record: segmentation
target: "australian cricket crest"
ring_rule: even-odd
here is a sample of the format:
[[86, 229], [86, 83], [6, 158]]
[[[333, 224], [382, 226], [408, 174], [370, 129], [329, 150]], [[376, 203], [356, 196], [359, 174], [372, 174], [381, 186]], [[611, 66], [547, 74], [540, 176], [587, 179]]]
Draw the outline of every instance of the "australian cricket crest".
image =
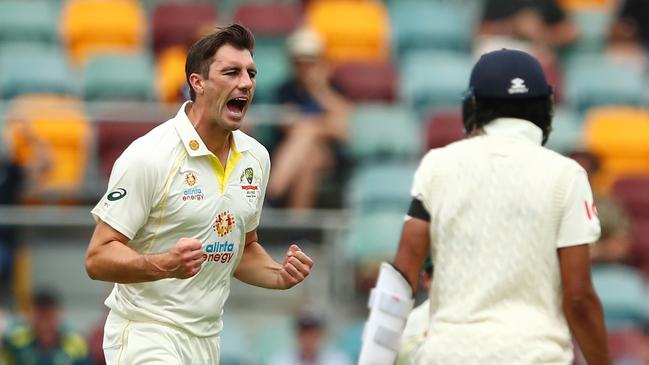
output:
[[245, 192], [245, 196], [248, 201], [253, 204], [256, 203], [259, 194], [260, 178], [255, 173], [252, 167], [247, 167], [242, 171], [240, 178], [241, 189]]

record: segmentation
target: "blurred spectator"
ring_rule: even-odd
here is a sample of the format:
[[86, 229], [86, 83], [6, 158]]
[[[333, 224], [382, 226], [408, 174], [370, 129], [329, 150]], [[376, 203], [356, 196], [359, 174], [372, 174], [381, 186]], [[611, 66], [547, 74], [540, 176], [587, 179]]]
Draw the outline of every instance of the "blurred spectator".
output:
[[485, 0], [483, 10], [482, 18], [477, 30], [474, 45], [474, 54], [476, 59], [482, 54], [504, 48], [521, 50], [532, 54], [538, 59], [542, 66], [549, 82], [554, 88], [554, 96], [556, 101], [560, 103], [563, 97], [563, 82], [559, 58], [557, 53], [558, 49], [573, 44], [579, 38], [579, 29], [577, 25], [562, 9], [555, 0]]
[[[628, 263], [630, 259], [630, 255], [632, 243], [630, 231], [630, 219], [627, 213], [621, 204], [611, 197], [603, 196], [593, 192], [594, 200], [601, 227], [601, 234], [599, 240], [591, 245], [591, 257], [594, 263]], [[586, 151], [574, 151], [569, 156], [579, 163], [586, 171], [590, 179], [597, 174], [600, 165], [598, 157], [594, 154]]]
[[637, 68], [641, 71], [646, 70], [649, 64], [649, 0], [628, 0], [623, 2], [618, 18], [612, 23], [609, 31], [607, 44], [605, 53], [608, 58], [617, 63], [622, 63], [631, 67]]
[[66, 328], [62, 323], [58, 297], [54, 293], [47, 291], [38, 291], [32, 298], [32, 308], [28, 320], [18, 322], [9, 327], [8, 331], [2, 336], [2, 356], [7, 365], [90, 365], [86, 340], [78, 334]]
[[579, 34], [577, 26], [568, 17], [555, 0], [486, 0], [481, 23], [478, 31], [479, 35], [507, 36], [526, 41], [538, 45], [545, 45], [553, 48], [569, 45], [577, 39]]
[[324, 341], [325, 330], [323, 320], [321, 317], [309, 312], [304, 311], [298, 314], [296, 318], [295, 327], [297, 338], [297, 349], [293, 352], [278, 355], [269, 362], [270, 365], [352, 365], [352, 361], [342, 352], [331, 349], [324, 349]]
[[397, 365], [410, 365], [415, 364], [415, 355], [426, 336], [428, 329], [430, 314], [430, 299], [428, 296], [433, 276], [433, 266], [431, 257], [428, 257], [424, 263], [420, 277], [419, 284], [425, 291], [427, 295], [426, 300], [412, 310], [408, 317], [401, 339], [401, 345], [397, 360]]
[[630, 28], [633, 33], [637, 34], [638, 38], [644, 46], [645, 48], [649, 50], [649, 0], [621, 0], [620, 9], [618, 16], [617, 23], [624, 23], [626, 27]]
[[[11, 289], [12, 285], [12, 275], [14, 268], [14, 260], [16, 252], [17, 240], [17, 231], [16, 227], [0, 225], [0, 308], [8, 308], [11, 304], [9, 299], [13, 297]], [[24, 181], [23, 176], [23, 169], [14, 161], [13, 157], [9, 155], [9, 152], [0, 150], [0, 205], [13, 205], [18, 203]]]
[[324, 43], [320, 36], [310, 29], [304, 28], [298, 30], [288, 38], [287, 45], [293, 68], [293, 77], [278, 89], [278, 101], [290, 110], [285, 116], [286, 126], [281, 130], [282, 137], [273, 155], [273, 173], [269, 183], [267, 195], [271, 203], [285, 202], [289, 208], [313, 208], [316, 203], [322, 177], [328, 171], [334, 171], [341, 161], [340, 143], [347, 137], [347, 119], [349, 106], [346, 100], [331, 83], [328, 65], [323, 57]]
[[89, 352], [89, 356], [93, 365], [106, 365], [106, 362], [103, 348], [104, 326], [106, 322], [108, 311], [101, 317], [101, 318], [91, 329], [88, 338]]

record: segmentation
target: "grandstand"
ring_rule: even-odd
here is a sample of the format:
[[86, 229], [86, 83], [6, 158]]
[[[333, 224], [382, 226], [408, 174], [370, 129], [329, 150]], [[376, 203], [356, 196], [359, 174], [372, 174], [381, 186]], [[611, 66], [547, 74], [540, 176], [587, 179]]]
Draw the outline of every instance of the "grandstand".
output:
[[[104, 192], [113, 162], [132, 141], [174, 115], [185, 94], [184, 58], [189, 45], [213, 26], [238, 21], [252, 29], [258, 42], [254, 55], [259, 71], [256, 98], [246, 119], [247, 131], [269, 147], [277, 143], [277, 134], [268, 132], [284, 123], [280, 117], [284, 107], [275, 102], [275, 90], [291, 72], [284, 41], [292, 31], [305, 24], [322, 34], [335, 81], [354, 107], [349, 118], [349, 138], [341, 150], [347, 162], [345, 172], [325, 177], [317, 206], [303, 213], [266, 205], [260, 225], [260, 240], [274, 257], [282, 256], [288, 243], [298, 240], [317, 262], [312, 275], [298, 287], [280, 294], [235, 282], [226, 309], [223, 339], [241, 346], [230, 346], [221, 364], [263, 365], [273, 355], [296, 345], [271, 333], [276, 329], [290, 337], [292, 315], [307, 302], [328, 318], [328, 345], [339, 349], [357, 357], [359, 324], [366, 316], [365, 301], [381, 260], [390, 260], [396, 251], [402, 217], [408, 205], [411, 176], [421, 156], [430, 148], [440, 147], [463, 138], [460, 109], [461, 96], [476, 56], [474, 47], [480, 22], [481, 1], [419, 0], [220, 0], [0, 0], [0, 161], [14, 161], [28, 172], [20, 183], [21, 195], [0, 202], [0, 226], [17, 228], [20, 247], [13, 258], [11, 290], [0, 291], [7, 318], [25, 311], [28, 294], [36, 287], [52, 286], [62, 293], [67, 321], [87, 334], [106, 314], [102, 302], [111, 286], [87, 279], [82, 261], [94, 224], [89, 212]], [[649, 277], [649, 41], [644, 44], [644, 64], [637, 62], [637, 53], [628, 59], [611, 55], [607, 36], [619, 10], [612, 1], [564, 0], [559, 2], [580, 31], [580, 39], [556, 52], [556, 58], [545, 64], [558, 92], [554, 129], [546, 146], [564, 155], [587, 151], [599, 156], [599, 170], [591, 177], [596, 194], [618, 200], [629, 215], [631, 248], [629, 260], [599, 265], [593, 276], [604, 306], [614, 356], [619, 359], [637, 356], [649, 344], [642, 332], [649, 320], [647, 281]]]

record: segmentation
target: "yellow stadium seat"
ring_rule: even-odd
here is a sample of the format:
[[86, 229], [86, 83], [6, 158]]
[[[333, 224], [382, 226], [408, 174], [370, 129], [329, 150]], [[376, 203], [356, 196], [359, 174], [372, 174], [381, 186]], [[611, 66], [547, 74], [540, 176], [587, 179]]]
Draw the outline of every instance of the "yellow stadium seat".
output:
[[335, 63], [358, 61], [386, 61], [389, 57], [389, 43], [390, 28], [388, 12], [384, 5], [380, 1], [360, 0], [321, 0], [312, 2], [306, 10], [306, 23], [324, 37], [326, 46], [326, 55], [329, 60]]
[[603, 194], [608, 193], [612, 185], [617, 178], [628, 175], [645, 174], [649, 173], [649, 109], [629, 107], [601, 107], [592, 110], [586, 117], [584, 128], [585, 147], [601, 157], [601, 171], [594, 179], [594, 189]]
[[85, 176], [91, 132], [91, 127], [85, 115], [82, 102], [77, 98], [48, 94], [31, 94], [16, 98], [9, 107], [6, 116], [7, 123], [5, 136], [15, 160], [29, 171], [33, 171], [34, 180], [29, 182], [27, 201], [38, 201], [54, 199], [58, 201], [73, 200], [81, 196], [80, 192]]
[[140, 2], [135, 0], [68, 0], [63, 7], [61, 23], [61, 30], [63, 39], [66, 45], [71, 62], [76, 65], [80, 65], [91, 55], [106, 51], [140, 51], [144, 44], [145, 34], [147, 27], [145, 12]]
[[159, 98], [163, 101], [169, 103], [178, 102], [182, 100], [182, 96], [181, 92], [183, 87], [186, 83], [185, 70], [185, 64], [187, 49], [182, 46], [173, 46], [165, 49], [158, 55], [156, 63], [156, 71], [158, 83], [156, 85]]
[[617, 0], [559, 0], [559, 5], [564, 9], [568, 11], [598, 10], [610, 10], [614, 9], [618, 2]]

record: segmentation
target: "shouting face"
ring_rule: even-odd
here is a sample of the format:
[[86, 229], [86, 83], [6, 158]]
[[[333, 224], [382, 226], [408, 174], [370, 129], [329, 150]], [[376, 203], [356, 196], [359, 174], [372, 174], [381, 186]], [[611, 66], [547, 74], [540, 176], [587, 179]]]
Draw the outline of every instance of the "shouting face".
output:
[[242, 121], [253, 97], [256, 84], [255, 78], [256, 70], [251, 52], [246, 49], [238, 49], [226, 43], [218, 49], [209, 68], [207, 78], [200, 76], [202, 89], [197, 92], [197, 101], [201, 101], [206, 107], [207, 115], [210, 122], [225, 130], [231, 131], [239, 129]]

